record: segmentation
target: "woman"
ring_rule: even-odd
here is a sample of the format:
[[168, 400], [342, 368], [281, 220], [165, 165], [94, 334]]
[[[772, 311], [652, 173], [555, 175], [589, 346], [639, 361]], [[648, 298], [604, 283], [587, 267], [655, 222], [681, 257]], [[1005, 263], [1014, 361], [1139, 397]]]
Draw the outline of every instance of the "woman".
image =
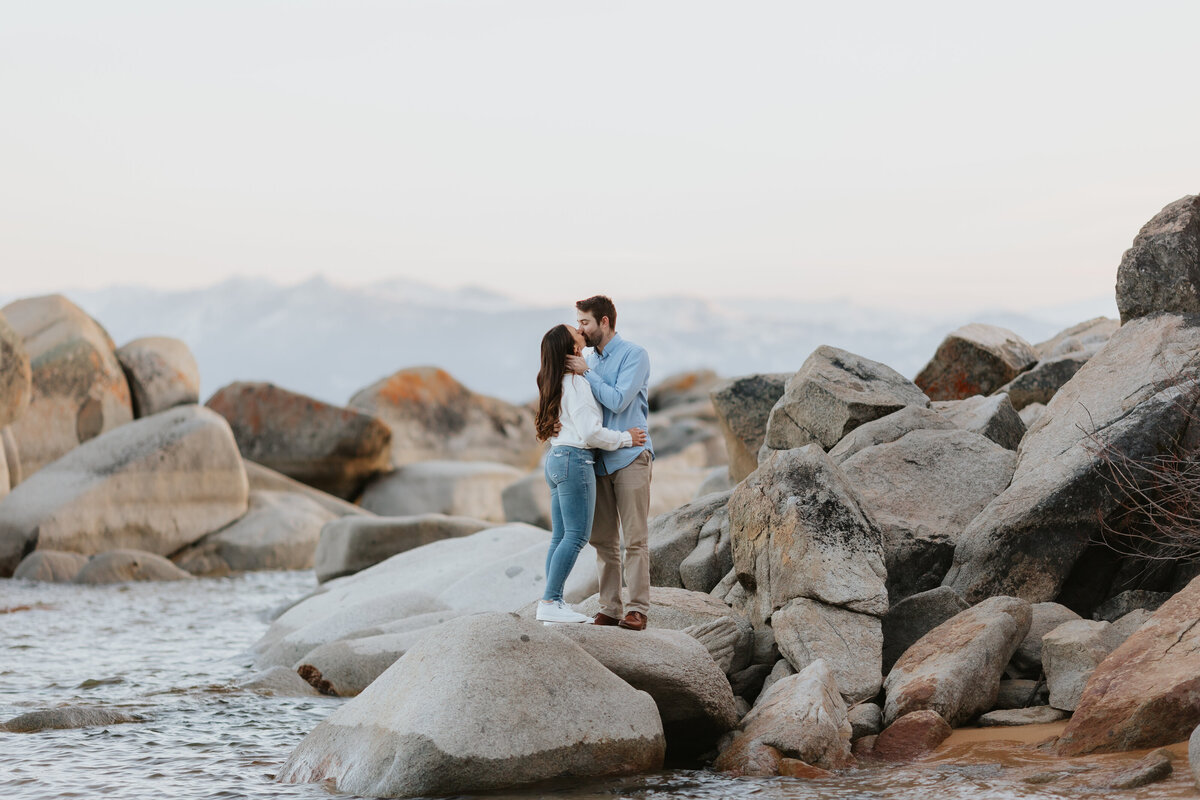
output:
[[566, 371], [566, 356], [580, 354], [585, 345], [582, 334], [566, 324], [556, 326], [546, 333], [541, 344], [541, 366], [537, 378], [539, 398], [535, 422], [538, 441], [549, 441], [551, 448], [545, 459], [545, 476], [551, 492], [552, 536], [546, 562], [546, 588], [542, 599], [538, 604], [536, 619], [545, 623], [588, 622], [589, 618], [570, 609], [563, 601], [563, 587], [580, 551], [590, 538], [596, 493], [592, 448], [611, 450], [644, 444], [646, 437], [643, 429], [633, 428], [623, 432], [602, 427], [602, 415], [588, 383], [580, 376]]

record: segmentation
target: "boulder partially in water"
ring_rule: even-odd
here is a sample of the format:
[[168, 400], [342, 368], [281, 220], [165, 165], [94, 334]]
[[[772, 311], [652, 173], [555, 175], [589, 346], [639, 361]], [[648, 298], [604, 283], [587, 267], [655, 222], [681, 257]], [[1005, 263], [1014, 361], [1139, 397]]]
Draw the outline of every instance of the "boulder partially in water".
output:
[[[452, 620], [412, 649], [361, 694], [338, 709], [303, 740], [280, 770], [279, 780], [288, 784], [326, 781], [339, 792], [378, 797], [409, 797], [480, 792], [531, 784], [553, 778], [596, 778], [652, 771], [661, 768], [666, 744], [657, 708], [651, 696], [632, 688], [574, 643], [543, 626], [503, 614], [486, 614]], [[571, 676], [569, 690], [565, 690], [560, 677]]]
[[46, 582], [71, 582], [90, 558], [85, 555], [71, 552], [47, 550], [36, 550], [24, 558], [13, 573], [12, 578]]
[[193, 576], [177, 567], [164, 557], [143, 551], [120, 549], [99, 554], [90, 558], [74, 577], [73, 583], [94, 585], [142, 581], [161, 581], [192, 580]]
[[75, 706], [31, 711], [10, 719], [0, 725], [0, 731], [12, 733], [33, 733], [46, 730], [56, 730], [106, 726], [119, 724], [143, 722], [148, 719], [145, 715], [133, 713], [114, 708], [83, 706]]

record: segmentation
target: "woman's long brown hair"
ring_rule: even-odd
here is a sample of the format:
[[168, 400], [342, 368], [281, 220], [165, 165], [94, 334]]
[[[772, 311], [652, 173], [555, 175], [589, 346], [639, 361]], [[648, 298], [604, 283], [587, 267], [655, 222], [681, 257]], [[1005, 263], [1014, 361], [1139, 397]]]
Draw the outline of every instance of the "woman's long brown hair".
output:
[[555, 435], [554, 429], [559, 420], [562, 395], [562, 383], [566, 370], [566, 357], [575, 353], [575, 342], [566, 324], [560, 324], [549, 330], [544, 336], [541, 343], [541, 364], [537, 379], [539, 398], [535, 421], [536, 432], [538, 441], [547, 441]]

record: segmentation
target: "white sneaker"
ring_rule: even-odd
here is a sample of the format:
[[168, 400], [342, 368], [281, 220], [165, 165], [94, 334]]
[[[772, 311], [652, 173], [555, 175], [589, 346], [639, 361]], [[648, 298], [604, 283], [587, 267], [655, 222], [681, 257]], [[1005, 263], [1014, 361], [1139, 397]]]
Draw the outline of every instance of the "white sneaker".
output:
[[560, 600], [551, 602], [539, 601], [536, 614], [536, 619], [545, 623], [582, 623], [590, 621], [589, 617], [574, 611]]

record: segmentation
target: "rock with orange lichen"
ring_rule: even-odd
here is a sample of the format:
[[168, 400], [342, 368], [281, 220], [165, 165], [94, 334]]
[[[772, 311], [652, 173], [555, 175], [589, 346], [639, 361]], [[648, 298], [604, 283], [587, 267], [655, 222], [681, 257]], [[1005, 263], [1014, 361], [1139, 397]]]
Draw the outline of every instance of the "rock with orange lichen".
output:
[[80, 308], [59, 294], [18, 300], [4, 307], [3, 314], [14, 331], [20, 336], [31, 367], [31, 393], [27, 408], [12, 423], [12, 432], [19, 448], [22, 475], [28, 477], [45, 465], [61, 457], [82, 443], [133, 420], [132, 402], [125, 375], [115, 355], [115, 346], [106, 331]]
[[1059, 740], [1056, 749], [1059, 754], [1068, 756], [1145, 748], [1178, 742], [1187, 738], [1200, 722], [1200, 578], [1196, 578], [1160, 608], [1131, 636], [1102, 661], [1088, 681], [1071, 720]]
[[977, 395], [988, 395], [1037, 363], [1038, 357], [1032, 345], [1015, 333], [1002, 327], [977, 323], [972, 323], [955, 330], [944, 339], [931, 360], [913, 380], [932, 400], [957, 400]]
[[146, 337], [131, 341], [116, 350], [116, 355], [125, 372], [131, 392], [135, 417], [145, 417], [178, 405], [195, 403], [199, 401], [200, 374], [194, 356], [184, 341], [168, 337]]
[[349, 406], [380, 418], [392, 429], [391, 454], [393, 463], [396, 467], [420, 461], [441, 460], [486, 461], [503, 463], [531, 470], [538, 462], [542, 449], [536, 439], [531, 409], [472, 392], [443, 370], [435, 367], [418, 367], [402, 370], [359, 391], [349, 400]]
[[228, 420], [244, 457], [330, 494], [346, 499], [354, 499], [372, 477], [388, 470], [392, 436], [390, 428], [380, 419], [355, 409], [339, 407], [266, 383], [235, 382], [221, 389], [205, 404]]

